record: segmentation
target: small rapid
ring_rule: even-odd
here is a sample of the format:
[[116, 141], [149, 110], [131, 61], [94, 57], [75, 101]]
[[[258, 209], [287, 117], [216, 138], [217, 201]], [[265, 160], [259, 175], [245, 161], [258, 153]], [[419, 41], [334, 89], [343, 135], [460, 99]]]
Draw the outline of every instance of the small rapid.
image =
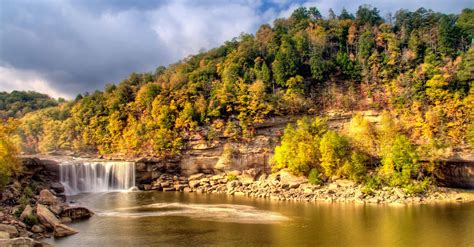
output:
[[155, 203], [132, 207], [122, 208], [118, 208], [114, 210], [96, 211], [97, 215], [101, 216], [110, 217], [140, 218], [143, 217], [157, 217], [176, 216], [187, 217], [200, 220], [219, 222], [228, 222], [246, 224], [273, 224], [287, 221], [290, 219], [276, 212], [260, 210], [252, 206], [229, 204], [206, 204], [180, 203], [174, 202], [176, 203]]

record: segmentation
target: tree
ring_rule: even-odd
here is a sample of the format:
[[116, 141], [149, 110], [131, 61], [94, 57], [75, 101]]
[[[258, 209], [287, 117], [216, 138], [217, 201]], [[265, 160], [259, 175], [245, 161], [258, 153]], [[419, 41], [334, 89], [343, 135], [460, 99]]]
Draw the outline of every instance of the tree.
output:
[[471, 44], [474, 37], [474, 9], [464, 8], [466, 9], [463, 9], [456, 23], [456, 24], [467, 36], [467, 45]]
[[321, 140], [319, 149], [321, 153], [320, 161], [325, 175], [329, 177], [334, 176], [334, 175], [339, 176], [344, 175], [343, 166], [350, 161], [346, 160], [350, 157], [350, 147], [348, 141], [343, 137], [339, 135], [334, 131], [330, 130], [323, 135]]
[[338, 19], [343, 20], [353, 20], [354, 18], [355, 17], [344, 8], [341, 11], [340, 16], [339, 14]]
[[356, 13], [356, 21], [359, 26], [364, 26], [362, 25], [368, 24], [372, 26], [377, 25], [381, 22], [382, 22], [382, 19], [379, 14], [379, 10], [376, 8], [372, 8], [372, 6], [368, 5], [360, 5]]
[[273, 169], [282, 169], [286, 168], [291, 172], [298, 175], [307, 174], [312, 168], [320, 169], [319, 164], [320, 157], [319, 148], [320, 139], [323, 134], [327, 132], [328, 128], [326, 121], [320, 118], [315, 118], [311, 120], [307, 118], [303, 118], [298, 120], [295, 127], [289, 124], [286, 128], [280, 145], [275, 148], [275, 154], [271, 161]]
[[0, 189], [3, 190], [4, 186], [8, 183], [11, 177], [18, 175], [21, 170], [21, 165], [16, 156], [18, 153], [18, 148], [16, 143], [15, 136], [16, 126], [18, 126], [18, 122], [11, 120], [0, 120], [0, 183]]
[[405, 186], [410, 184], [412, 179], [414, 179], [418, 172], [419, 166], [419, 159], [417, 151], [406, 136], [402, 135], [397, 135], [393, 143], [389, 148], [382, 158], [382, 166], [380, 172], [381, 175], [389, 185], [394, 186]]

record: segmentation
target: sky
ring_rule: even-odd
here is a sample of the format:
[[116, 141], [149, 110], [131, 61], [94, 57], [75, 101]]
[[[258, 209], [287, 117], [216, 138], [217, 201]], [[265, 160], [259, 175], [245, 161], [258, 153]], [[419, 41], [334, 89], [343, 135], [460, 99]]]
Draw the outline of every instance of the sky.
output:
[[166, 66], [188, 56], [220, 45], [225, 41], [238, 36], [242, 33], [254, 33], [260, 25], [272, 22], [275, 18], [288, 17], [294, 9], [301, 6], [318, 8], [324, 16], [331, 7], [337, 15], [343, 7], [355, 14], [359, 5], [368, 4], [379, 9], [382, 16], [402, 8], [412, 10], [422, 7], [445, 13], [460, 13], [463, 8], [474, 8], [474, 1], [470, 0], [369, 0], [365, 1], [347, 0], [201, 0], [161, 0], [157, 1], [125, 0], [0, 0], [0, 91], [25, 90], [32, 90], [48, 94], [54, 97], [74, 98], [77, 94], [104, 88], [106, 83], [117, 83], [126, 78], [131, 72], [150, 72], [160, 65]]

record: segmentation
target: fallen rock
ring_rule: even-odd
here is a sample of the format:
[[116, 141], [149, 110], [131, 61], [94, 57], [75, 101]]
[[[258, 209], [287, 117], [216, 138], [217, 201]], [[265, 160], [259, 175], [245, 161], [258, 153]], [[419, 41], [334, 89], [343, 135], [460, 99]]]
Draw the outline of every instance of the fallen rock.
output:
[[19, 219], [22, 221], [26, 218], [32, 215], [33, 214], [33, 210], [31, 206], [29, 205], [27, 205], [21, 214]]
[[19, 236], [19, 233], [17, 229], [13, 225], [1, 224], [0, 225], [0, 231], [8, 233], [10, 238], [16, 237]]
[[91, 217], [94, 213], [88, 209], [84, 207], [70, 207], [65, 209], [64, 209], [62, 213], [59, 215], [62, 217], [66, 217], [71, 219], [72, 220], [85, 219]]
[[42, 204], [48, 205], [52, 205], [58, 203], [59, 201], [57, 197], [52, 194], [49, 190], [45, 189], [40, 191], [39, 199], [38, 202]]
[[60, 223], [59, 221], [53, 213], [45, 206], [41, 204], [38, 204], [36, 209], [38, 218], [41, 223], [45, 226], [49, 228], [54, 228], [55, 225]]
[[54, 237], [63, 237], [72, 235], [78, 233], [78, 230], [75, 229], [71, 227], [69, 227], [63, 224], [56, 224], [54, 227], [54, 231], [53, 233]]

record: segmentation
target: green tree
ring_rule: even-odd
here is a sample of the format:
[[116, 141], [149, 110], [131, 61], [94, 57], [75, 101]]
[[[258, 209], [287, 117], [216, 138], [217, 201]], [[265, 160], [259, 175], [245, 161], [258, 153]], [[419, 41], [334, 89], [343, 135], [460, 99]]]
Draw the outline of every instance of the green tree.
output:
[[273, 169], [282, 169], [286, 168], [291, 172], [298, 175], [307, 174], [312, 168], [320, 169], [319, 163], [320, 157], [319, 148], [319, 144], [321, 137], [328, 129], [326, 121], [320, 118], [315, 118], [311, 120], [307, 118], [303, 118], [298, 120], [295, 127], [288, 125], [285, 130], [284, 134], [282, 137], [281, 144], [275, 148], [275, 154], [271, 161]]

